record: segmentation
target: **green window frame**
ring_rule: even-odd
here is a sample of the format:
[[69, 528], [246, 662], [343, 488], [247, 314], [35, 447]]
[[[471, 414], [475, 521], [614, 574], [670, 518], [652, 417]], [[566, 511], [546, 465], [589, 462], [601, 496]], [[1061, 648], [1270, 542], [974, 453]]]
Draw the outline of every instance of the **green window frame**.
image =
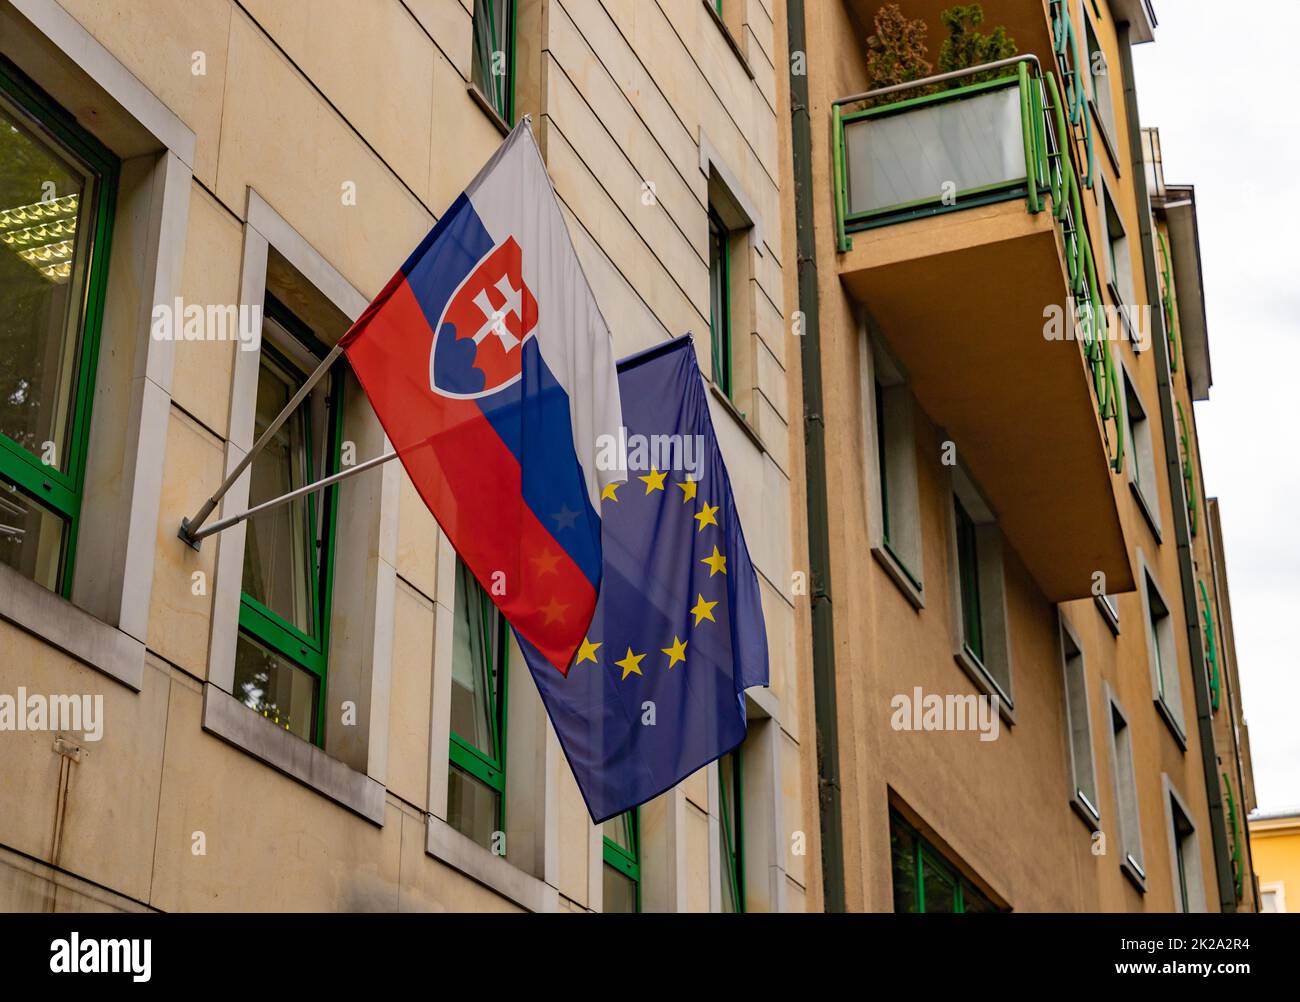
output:
[[722, 878], [722, 911], [727, 912], [745, 912], [743, 780], [743, 754], [738, 747], [718, 760], [720, 829]]
[[983, 665], [984, 655], [983, 628], [980, 594], [977, 529], [975, 524], [958, 497], [954, 494], [953, 499], [957, 541], [957, 555], [962, 623], [962, 639], [967, 652]]
[[[639, 808], [633, 808], [623, 814], [606, 821], [603, 827], [603, 861], [605, 869], [604, 880], [607, 888], [616, 883], [632, 884], [633, 911], [640, 912], [642, 905], [641, 880], [641, 837], [639, 821]], [[610, 908], [612, 896], [607, 894], [603, 908], [607, 912], [615, 910]], [[610, 838], [610, 830], [615, 832], [616, 837]]]
[[[49, 148], [52, 156], [62, 158], [86, 176], [79, 198], [74, 240], [87, 239], [84, 248], [72, 247], [69, 275], [80, 273], [80, 320], [75, 326], [76, 340], [64, 360], [73, 366], [62, 442], [56, 443], [56, 457], [61, 451], [65, 462], [47, 463], [27, 447], [0, 431], [0, 523], [24, 511], [11, 497], [26, 502], [35, 512], [54, 519], [60, 530], [60, 550], [41, 584], [66, 598], [71, 598], [74, 559], [85, 484], [85, 468], [119, 176], [119, 160], [56, 102], [12, 64], [0, 56], [0, 108], [28, 130], [31, 140]], [[43, 203], [39, 195], [30, 203], [0, 208], [0, 253], [17, 253], [18, 242], [31, 235], [30, 212], [42, 204], [58, 205], [68, 195]], [[16, 538], [24, 530], [6, 525], [5, 537]], [[0, 161], [0, 185], [8, 174]]]
[[[250, 594], [241, 587], [239, 625], [241, 639], [260, 649], [264, 657], [281, 659], [307, 674], [314, 690], [308, 733], [295, 732], [318, 746], [323, 745], [335, 543], [340, 488], [337, 484], [306, 496], [305, 551], [308, 563], [310, 621], [307, 629], [292, 622]], [[316, 470], [311, 406], [302, 407], [305, 468], [301, 474], [306, 484], [340, 471], [343, 430], [343, 376], [341, 367], [330, 374], [325, 400], [325, 470]], [[275, 321], [306, 351], [319, 360], [330, 350], [311, 328], [268, 292], [265, 299], [264, 316]], [[264, 336], [260, 350], [276, 369], [297, 379], [299, 387], [309, 374], [285, 352]], [[236, 693], [238, 699], [280, 725], [279, 706], [258, 706]], [[292, 714], [282, 725], [293, 731]], [[250, 505], [270, 498], [250, 499]]]
[[708, 209], [709, 241], [710, 333], [713, 378], [719, 389], [731, 400], [733, 395], [731, 308], [731, 294], [730, 231], [711, 204]]
[[893, 875], [894, 912], [899, 913], [990, 913], [1002, 910], [982, 892], [942, 853], [898, 813], [890, 809], [891, 866]]
[[[515, 112], [517, 23], [517, 0], [474, 0], [472, 23], [472, 43], [471, 80], [493, 109], [508, 124], [513, 124]], [[498, 73], [498, 61], [501, 65]]]
[[[463, 834], [504, 856], [506, 847], [493, 843], [493, 832], [505, 832], [506, 735], [508, 627], [505, 619], [466, 565], [457, 558], [455, 626], [467, 630], [466, 647], [471, 663], [460, 666], [474, 681], [475, 686], [482, 685], [486, 723], [483, 748], [471, 735], [457, 733], [454, 721], [450, 733], [448, 777], [449, 787], [448, 822]], [[470, 796], [477, 791], [475, 784], [480, 784], [496, 802], [493, 831], [475, 831], [472, 801], [453, 796], [454, 789]], [[457, 644], [452, 657], [460, 656]]]

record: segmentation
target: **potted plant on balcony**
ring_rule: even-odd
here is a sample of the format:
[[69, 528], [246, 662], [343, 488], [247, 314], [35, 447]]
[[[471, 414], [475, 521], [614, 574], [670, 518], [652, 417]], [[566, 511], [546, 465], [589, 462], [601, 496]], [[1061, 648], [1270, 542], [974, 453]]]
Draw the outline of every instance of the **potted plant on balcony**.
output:
[[[1016, 42], [1001, 25], [987, 33], [977, 30], [986, 17], [980, 3], [957, 4], [943, 11], [940, 18], [950, 34], [941, 47], [938, 66], [939, 74], [977, 66], [1011, 57], [1018, 52]], [[994, 78], [1000, 74], [1005, 74], [1005, 70], [975, 74], [949, 84], [959, 86]]]
[[[874, 19], [874, 32], [866, 39], [867, 89], [873, 90], [922, 79], [936, 72], [928, 59], [927, 25], [923, 19], [905, 17], [898, 3], [887, 3], [877, 9]], [[942, 11], [939, 18], [949, 33], [941, 47], [937, 72], [942, 73], [965, 69], [1013, 56], [1018, 52], [1016, 42], [1001, 25], [987, 32], [979, 30], [986, 17], [980, 3], [956, 4]], [[995, 76], [997, 70], [949, 81], [947, 87], [959, 87]], [[867, 108], [899, 99], [895, 94], [863, 102]], [[932, 86], [910, 90], [906, 96], [915, 97], [940, 89]]]
[[[874, 18], [874, 33], [866, 39], [867, 89], [872, 90], [908, 82], [931, 75], [932, 65], [927, 59], [926, 35], [929, 29], [923, 19], [906, 18], [897, 3], [888, 3], [878, 9]], [[890, 97], [867, 102], [867, 106], [890, 102]]]

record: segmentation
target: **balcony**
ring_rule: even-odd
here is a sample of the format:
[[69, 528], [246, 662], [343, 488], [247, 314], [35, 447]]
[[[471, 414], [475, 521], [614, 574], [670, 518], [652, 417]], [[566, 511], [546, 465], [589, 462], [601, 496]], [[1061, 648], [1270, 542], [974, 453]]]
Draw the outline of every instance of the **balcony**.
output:
[[1050, 601], [1090, 596], [1098, 570], [1109, 594], [1130, 590], [1134, 584], [1111, 477], [1123, 467], [1123, 439], [1115, 365], [1082, 203], [1070, 114], [1053, 74], [1041, 70], [1036, 56], [1027, 55], [837, 101], [831, 114], [839, 276], [848, 293], [867, 307], [906, 370], [919, 403], [956, 443], [961, 459], [995, 507], [1003, 531]]

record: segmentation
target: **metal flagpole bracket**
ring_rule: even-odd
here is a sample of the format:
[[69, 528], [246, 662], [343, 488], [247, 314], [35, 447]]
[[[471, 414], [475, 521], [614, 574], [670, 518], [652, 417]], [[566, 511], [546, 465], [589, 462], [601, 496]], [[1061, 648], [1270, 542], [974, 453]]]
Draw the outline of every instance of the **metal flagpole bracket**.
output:
[[203, 525], [229, 490], [259, 452], [292, 414], [301, 402], [328, 371], [343, 350], [341, 342], [333, 347], [272, 422], [267, 427], [248, 452], [231, 471], [213, 494], [192, 517], [182, 519], [177, 536], [193, 549], [198, 550], [201, 539], [210, 533], [201, 531]]
[[245, 511], [214, 522], [205, 527], [190, 529], [188, 518], [182, 521], [178, 536], [197, 551], [203, 539], [240, 523], [255, 515], [274, 509], [299, 498], [386, 463], [397, 456], [397, 451], [392, 451], [336, 473], [254, 506]]
[[200, 550], [201, 540], [192, 534], [190, 527], [190, 519], [186, 517], [181, 521], [177, 534], [178, 538], [196, 551]]

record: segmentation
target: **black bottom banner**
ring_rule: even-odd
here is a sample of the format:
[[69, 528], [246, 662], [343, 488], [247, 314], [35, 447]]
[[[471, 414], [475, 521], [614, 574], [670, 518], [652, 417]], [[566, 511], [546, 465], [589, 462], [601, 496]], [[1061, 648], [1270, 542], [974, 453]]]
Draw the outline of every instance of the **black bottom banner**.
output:
[[606, 983], [604, 976], [681, 990], [715, 978], [724, 986], [744, 985], [769, 974], [809, 986], [853, 983], [867, 990], [919, 975], [919, 985], [992, 976], [996, 985], [1064, 985], [1064, 979], [1166, 981], [1184, 991], [1193, 981], [1224, 991], [1235, 979], [1294, 974], [1300, 916], [1111, 914], [1101, 915], [660, 915], [616, 916], [440, 914], [141, 914], [0, 914], [0, 961], [5, 987], [41, 982], [45, 986], [147, 986], [286, 991], [296, 996], [306, 988], [389, 985], [452, 989], [476, 970], [497, 985], [519, 976], [522, 984], [562, 990]]

